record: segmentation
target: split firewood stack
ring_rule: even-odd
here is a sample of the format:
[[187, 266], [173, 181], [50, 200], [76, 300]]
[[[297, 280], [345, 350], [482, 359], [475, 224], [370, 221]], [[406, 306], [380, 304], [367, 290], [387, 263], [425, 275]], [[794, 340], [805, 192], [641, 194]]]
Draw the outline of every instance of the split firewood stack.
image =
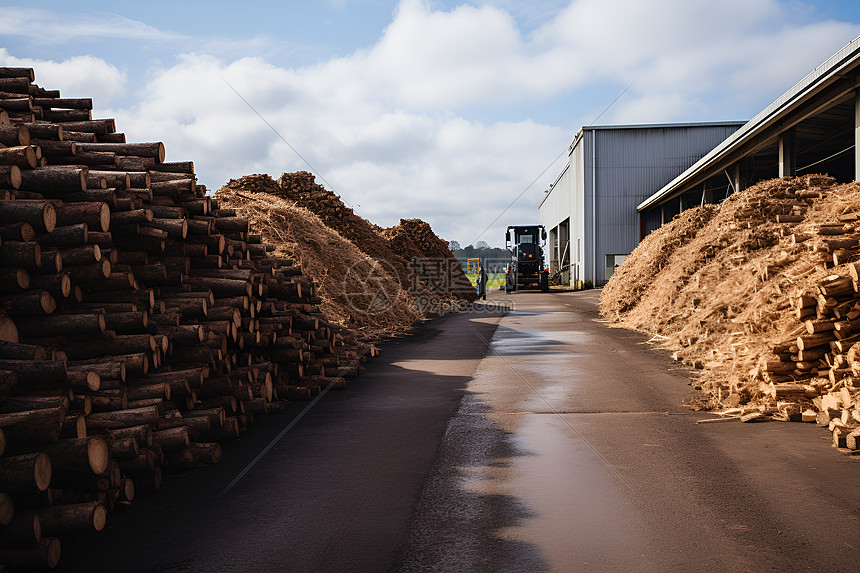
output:
[[0, 563], [13, 568], [52, 568], [60, 557], [59, 537], [70, 532], [104, 528], [107, 512], [132, 501], [136, 491], [158, 489], [164, 472], [178, 472], [221, 460], [220, 441], [234, 439], [260, 415], [283, 411], [286, 399], [305, 398], [356, 376], [377, 349], [359, 343], [350, 331], [328, 321], [320, 311], [314, 285], [292, 261], [271, 256], [272, 250], [233, 210], [220, 207], [196, 181], [192, 162], [166, 162], [163, 143], [128, 143], [110, 119], [91, 119], [92, 100], [61, 98], [58, 91], [37, 87], [32, 69], [0, 68], [0, 507]]
[[[855, 234], [859, 216], [855, 213], [843, 213], [830, 223], [819, 224], [813, 233], [799, 233], [790, 228], [783, 233], [786, 243], [814, 255], [808, 272], [822, 267], [834, 271], [812, 289], [789, 300], [789, 311], [798, 323], [790, 338], [773, 348], [775, 359], [766, 360], [760, 369], [764, 380], [761, 391], [772, 399], [776, 413], [783, 418], [796, 421], [815, 422], [833, 432], [833, 446], [856, 450], [860, 448], [860, 386], [855, 386], [855, 377], [860, 375], [860, 293], [860, 235]], [[778, 223], [796, 224], [803, 221], [804, 208], [796, 206], [791, 213], [775, 217]], [[812, 192], [808, 198], [817, 198], [819, 193]], [[792, 261], [798, 257], [788, 255], [785, 259]]]

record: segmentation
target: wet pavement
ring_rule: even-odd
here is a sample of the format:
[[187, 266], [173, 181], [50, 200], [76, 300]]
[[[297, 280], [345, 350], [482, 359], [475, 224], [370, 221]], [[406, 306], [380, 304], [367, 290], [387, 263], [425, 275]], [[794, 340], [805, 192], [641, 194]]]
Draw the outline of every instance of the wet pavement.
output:
[[[140, 495], [127, 510], [111, 513], [105, 532], [63, 542], [63, 554], [58, 570], [111, 572], [195, 572], [248, 571], [299, 572], [386, 571], [405, 541], [412, 510], [431, 469], [448, 422], [456, 412], [471, 376], [487, 349], [484, 340], [491, 338], [501, 313], [452, 313], [424, 324], [411, 336], [384, 343], [382, 357], [369, 362], [366, 371], [342, 390], [328, 392], [287, 433], [278, 438], [308, 403], [296, 401], [285, 414], [262, 417], [239, 441], [225, 443], [222, 463], [178, 476], [168, 476], [157, 495]], [[225, 489], [244, 471], [243, 477], [225, 493]], [[249, 469], [249, 465], [264, 450], [266, 454]]]
[[516, 309], [501, 320], [490, 343], [492, 349], [477, 368], [458, 411], [448, 426], [437, 460], [417, 506], [407, 544], [401, 549], [394, 571], [857, 571], [860, 545], [860, 464], [829, 448], [827, 433], [809, 425], [777, 423], [696, 425], [695, 420], [713, 416], [688, 410], [683, 404], [689, 390], [690, 371], [673, 364], [665, 353], [653, 350], [639, 333], [610, 328], [595, 319], [598, 291], [556, 294], [520, 293], [509, 295]]
[[[73, 571], [858, 571], [860, 540], [860, 464], [828, 447], [827, 433], [807, 424], [695, 424], [696, 419], [711, 417], [684, 407], [691, 373], [650, 347], [641, 334], [609, 327], [596, 319], [597, 290], [583, 293], [491, 293], [491, 299], [512, 301], [512, 312], [452, 314], [427, 323], [414, 336], [386, 344], [382, 355], [347, 390], [329, 393], [281, 439], [276, 438], [303, 406], [297, 403], [285, 416], [269, 416], [237, 443], [228, 444], [221, 465], [170, 479], [159, 494], [137, 500], [125, 514], [112, 514], [105, 534], [68, 544], [61, 566]], [[266, 447], [268, 451], [229, 492], [223, 490]]]

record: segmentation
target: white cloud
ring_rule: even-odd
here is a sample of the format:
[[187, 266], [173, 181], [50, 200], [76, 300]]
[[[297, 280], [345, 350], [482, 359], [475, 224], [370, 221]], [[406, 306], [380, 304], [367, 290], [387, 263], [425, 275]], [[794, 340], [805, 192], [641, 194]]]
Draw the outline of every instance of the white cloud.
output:
[[[559, 36], [564, 29], [570, 34], [565, 50], [589, 56], [581, 59], [589, 69], [588, 77], [612, 79], [625, 83], [635, 79], [635, 86], [610, 115], [612, 120], [622, 122], [640, 122], [688, 120], [703, 116], [703, 111], [722, 110], [722, 118], [740, 116], [736, 110], [750, 109], [751, 103], [769, 103], [860, 32], [859, 25], [832, 21], [795, 23], [789, 22], [787, 5], [771, 0], [724, 0], [720, 2], [679, 0], [655, 0], [645, 3], [616, 0], [581, 0], [570, 5], [549, 27]], [[575, 89], [581, 80], [571, 77], [569, 86]]]
[[94, 56], [77, 56], [59, 61], [14, 57], [4, 48], [0, 48], [0, 66], [34, 68], [36, 75], [36, 83], [48, 89], [59, 89], [64, 97], [93, 97], [94, 105], [101, 106], [109, 105], [125, 93], [127, 80], [126, 72], [121, 70], [101, 59]]
[[163, 31], [136, 20], [130, 19], [117, 14], [63, 15], [37, 8], [0, 7], [0, 35], [18, 35], [30, 37], [42, 44], [56, 44], [65, 43], [75, 39], [96, 38], [101, 39], [112, 38], [166, 40], [181, 39], [182, 35]]
[[[570, 138], [566, 130], [525, 121], [485, 125], [447, 113], [421, 113], [389, 108], [350, 90], [325, 92], [327, 70], [324, 66], [300, 70], [285, 70], [253, 57], [226, 63], [205, 55], [185, 55], [172, 67], [152, 71], [144, 93], [146, 97], [130, 108], [113, 110], [118, 126], [132, 141], [164, 140], [169, 160], [193, 159], [201, 181], [214, 190], [228, 179], [255, 172], [267, 172], [276, 177], [282, 172], [309, 169], [228, 86], [232, 87], [324, 176], [325, 180], [363, 215], [380, 225], [395, 225], [400, 218], [423, 217], [448, 238], [475, 237], [509, 200], [514, 191], [518, 192]], [[535, 219], [534, 202], [520, 205], [519, 219]]]
[[[233, 87], [364, 216], [381, 225], [392, 225], [402, 216], [427, 219], [442, 236], [468, 245], [569, 143], [573, 135], [568, 129], [521, 119], [504, 117], [507, 109], [562, 105], [584, 116], [593, 112], [576, 103], [594, 86], [622, 86], [637, 77], [635, 85], [600, 121], [630, 123], [709, 119], [738, 119], [756, 112], [858, 33], [860, 26], [836, 22], [793, 22], [786, 14], [786, 5], [775, 0], [576, 0], [560, 8], [555, 0], [545, 0], [554, 11], [542, 17], [532, 13], [528, 32], [519, 27], [523, 13], [506, 10], [506, 0], [439, 10], [420, 0], [403, 0], [377, 44], [306, 67], [279, 67], [257, 56], [231, 60], [214, 56], [223, 53], [200, 41], [201, 53], [180, 55], [172, 64], [154, 64], [133, 100], [119, 101], [126, 74], [93, 56], [51, 62], [16, 60], [0, 49], [0, 65], [34, 65], [41, 84], [96, 98], [96, 107], [108, 105], [131, 141], [164, 140], [169, 160], [194, 159], [200, 179], [213, 190], [228, 179], [255, 172], [279, 173], [308, 168], [227, 84]], [[498, 245], [505, 225], [534, 222], [541, 192], [562, 168], [558, 163], [482, 238]], [[489, 106], [503, 119], [475, 120], [468, 113]], [[151, 31], [131, 25], [143, 35]]]

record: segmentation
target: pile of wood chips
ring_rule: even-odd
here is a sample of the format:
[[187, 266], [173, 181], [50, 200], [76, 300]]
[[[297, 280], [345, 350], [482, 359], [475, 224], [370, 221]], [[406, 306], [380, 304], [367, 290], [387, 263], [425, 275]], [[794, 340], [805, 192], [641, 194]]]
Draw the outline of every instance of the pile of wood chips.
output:
[[377, 307], [378, 312], [364, 312], [354, 295], [362, 291], [369, 268], [365, 268], [366, 254], [350, 241], [328, 226], [316, 215], [280, 194], [276, 182], [267, 175], [251, 175], [230, 181], [216, 193], [219, 200], [247, 218], [255, 228], [260, 229], [265, 242], [276, 246], [275, 255], [292, 258], [300, 265], [304, 273], [315, 281], [322, 311], [328, 318], [352, 329], [361, 340], [401, 334], [424, 316], [414, 308], [410, 294], [399, 287], [397, 278], [388, 267], [380, 266], [373, 269], [373, 275], [382, 279], [378, 283], [385, 291], [385, 300], [391, 303]]
[[694, 387], [701, 392], [692, 405], [746, 421], [768, 419], [817, 423], [833, 432], [833, 445], [851, 453], [860, 447], [860, 308], [860, 183], [840, 184], [824, 175], [769, 180], [729, 197], [723, 204], [689, 209], [647, 237], [621, 265], [601, 295], [600, 313], [618, 325], [653, 335], [652, 341], [674, 352], [675, 358], [701, 370]]
[[[419, 219], [402, 219], [399, 225], [384, 229], [357, 215], [333, 192], [316, 183], [313, 174], [302, 171], [284, 174], [276, 181], [267, 175], [251, 175], [228, 182], [218, 193], [218, 198], [259, 224], [265, 239], [301, 262], [305, 272], [317, 282], [327, 315], [354, 329], [366, 339], [397, 334], [425, 316], [465, 306], [476, 299], [476, 292], [445, 241], [437, 236], [426, 222]], [[381, 302], [370, 294], [367, 304], [356, 303], [356, 295], [369, 276], [380, 278], [379, 284], [387, 284], [383, 302], [374, 310], [373, 305]], [[336, 235], [328, 245], [318, 237]], [[333, 248], [334, 243], [350, 245], [347, 249]]]

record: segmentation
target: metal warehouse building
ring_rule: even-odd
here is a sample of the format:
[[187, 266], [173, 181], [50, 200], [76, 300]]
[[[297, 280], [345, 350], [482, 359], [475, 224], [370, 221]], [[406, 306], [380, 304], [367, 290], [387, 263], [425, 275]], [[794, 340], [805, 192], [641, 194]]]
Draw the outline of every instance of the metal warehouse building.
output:
[[843, 183], [860, 179], [860, 57], [860, 36], [814, 70], [740, 129], [685, 171], [637, 206], [644, 234], [656, 229], [667, 219], [666, 215], [678, 212], [704, 193], [709, 200], [717, 200], [727, 186], [732, 190], [741, 190], [759, 181], [776, 177], [800, 175], [812, 173], [827, 173]]
[[[549, 231], [548, 256], [551, 275], [562, 269], [562, 284], [578, 284], [583, 281], [591, 281], [595, 285], [605, 284], [623, 258], [633, 250], [645, 232], [641, 227], [637, 206], [645, 202], [741, 127], [743, 122], [703, 123], [582, 127], [569, 147], [567, 164], [550, 189], [539, 208], [539, 221]], [[685, 190], [680, 193], [681, 198], [652, 209], [664, 220], [669, 220], [687, 203], [699, 204], [703, 200], [701, 194], [693, 199]], [[719, 200], [712, 190], [704, 201]]]

